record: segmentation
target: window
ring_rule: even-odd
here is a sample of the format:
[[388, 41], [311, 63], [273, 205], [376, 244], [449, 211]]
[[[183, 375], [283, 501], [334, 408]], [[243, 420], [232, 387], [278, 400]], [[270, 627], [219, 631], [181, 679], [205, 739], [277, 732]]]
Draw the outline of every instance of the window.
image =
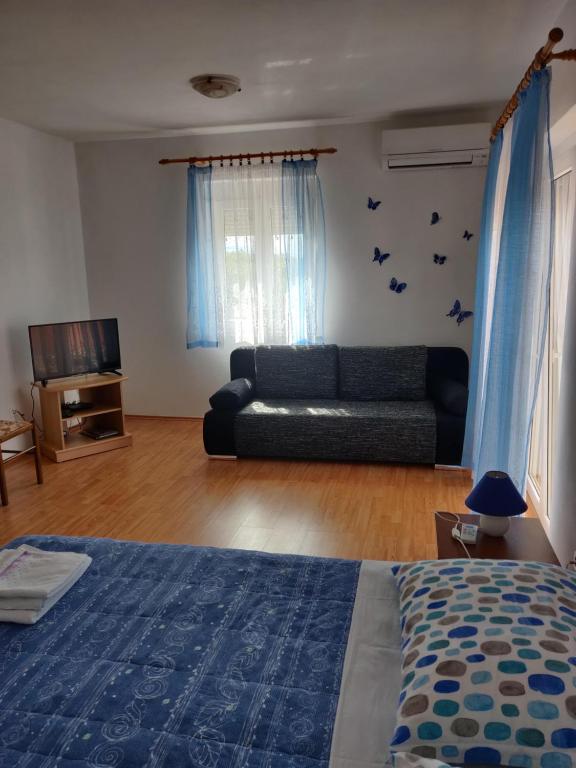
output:
[[570, 264], [572, 225], [574, 210], [574, 186], [573, 173], [569, 171], [555, 179], [555, 219], [554, 246], [550, 290], [548, 329], [539, 389], [533, 420], [529, 464], [529, 492], [541, 517], [545, 523], [549, 515], [557, 409], [559, 399], [566, 310], [568, 275]]
[[[193, 169], [189, 186], [189, 240], [188, 244], [189, 298], [188, 346], [214, 346], [223, 342], [227, 344], [270, 344], [317, 343], [322, 341], [325, 256], [323, 206], [315, 161], [294, 161], [280, 164], [261, 164], [216, 168], [206, 173], [206, 169]], [[202, 323], [210, 328], [210, 333], [203, 332]], [[202, 335], [216, 338], [202, 339]]]

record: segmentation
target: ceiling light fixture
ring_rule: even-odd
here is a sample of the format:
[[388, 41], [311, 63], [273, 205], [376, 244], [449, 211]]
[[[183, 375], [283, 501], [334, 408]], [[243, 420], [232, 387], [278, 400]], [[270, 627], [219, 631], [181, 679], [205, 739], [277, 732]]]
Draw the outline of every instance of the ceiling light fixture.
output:
[[206, 74], [191, 78], [190, 83], [195, 90], [206, 97], [217, 99], [228, 97], [240, 91], [240, 79], [232, 75]]

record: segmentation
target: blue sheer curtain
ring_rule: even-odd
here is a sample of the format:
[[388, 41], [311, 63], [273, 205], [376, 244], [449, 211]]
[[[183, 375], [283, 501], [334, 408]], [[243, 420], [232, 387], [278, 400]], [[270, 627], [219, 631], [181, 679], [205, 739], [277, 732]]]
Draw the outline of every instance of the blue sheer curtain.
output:
[[204, 347], [218, 347], [217, 286], [217, 265], [214, 257], [211, 190], [212, 168], [191, 165], [188, 170], [187, 237], [187, 344], [187, 348]]
[[326, 281], [326, 256], [324, 208], [320, 180], [317, 174], [317, 160], [286, 161], [282, 162], [282, 206], [283, 228], [282, 245], [286, 266], [289, 326], [289, 336], [296, 344], [307, 344], [324, 343], [324, 308]]
[[473, 467], [475, 424], [483, 410], [484, 394], [483, 378], [485, 370], [482, 362], [485, 358], [488, 339], [486, 331], [486, 316], [488, 308], [488, 296], [490, 288], [491, 256], [495, 231], [497, 183], [502, 152], [503, 134], [501, 130], [492, 143], [485, 185], [483, 207], [478, 252], [475, 299], [475, 328], [470, 366], [470, 386], [462, 461], [463, 466]]
[[550, 69], [535, 73], [529, 88], [520, 95], [520, 104], [492, 151], [488, 175], [478, 268], [476, 319], [470, 383], [470, 403], [466, 429], [464, 463], [471, 466], [477, 480], [490, 468], [506, 471], [520, 490], [525, 491], [530, 432], [542, 361], [547, 317], [552, 245], [553, 197], [553, 177], [549, 136], [549, 97]]

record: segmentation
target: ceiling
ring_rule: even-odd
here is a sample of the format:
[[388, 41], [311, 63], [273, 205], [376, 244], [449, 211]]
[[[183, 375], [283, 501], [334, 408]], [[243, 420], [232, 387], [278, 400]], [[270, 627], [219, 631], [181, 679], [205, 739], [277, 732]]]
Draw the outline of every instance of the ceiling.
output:
[[[564, 0], [285, 0], [0, 0], [0, 116], [76, 140], [185, 133], [200, 128], [307, 121], [388, 119], [400, 114], [482, 107], [506, 100], [565, 5]], [[207, 72], [236, 74], [242, 80], [242, 92], [224, 100], [209, 100], [190, 89], [189, 77]]]

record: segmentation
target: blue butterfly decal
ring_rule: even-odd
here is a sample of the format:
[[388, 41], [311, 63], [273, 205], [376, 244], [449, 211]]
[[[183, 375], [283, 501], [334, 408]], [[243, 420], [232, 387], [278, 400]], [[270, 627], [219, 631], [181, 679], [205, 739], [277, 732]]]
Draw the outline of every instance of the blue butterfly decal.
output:
[[394, 276], [390, 282], [389, 289], [399, 294], [405, 290], [407, 286], [407, 282], [399, 282]]
[[463, 321], [474, 314], [472, 311], [462, 310], [461, 302], [456, 299], [452, 308], [446, 316], [449, 317], [456, 317], [458, 325], [461, 325]]
[[461, 310], [461, 303], [459, 300], [455, 300], [453, 307], [446, 316], [449, 317], [455, 317]]
[[381, 203], [381, 201], [375, 201], [370, 197], [368, 197], [368, 209], [373, 210], [377, 210]]
[[435, 253], [433, 257], [434, 263], [441, 265], [445, 264], [446, 260], [447, 260], [447, 256], [436, 254]]
[[468, 241], [473, 237], [473, 233], [470, 232], [466, 229], [462, 237]]
[[441, 219], [441, 218], [438, 213], [439, 212], [434, 211], [432, 214], [430, 224], [433, 225], [437, 224]]
[[373, 261], [378, 262], [381, 266], [385, 260], [389, 258], [391, 254], [388, 252], [381, 252], [379, 248], [375, 246], [374, 251], [374, 256]]

